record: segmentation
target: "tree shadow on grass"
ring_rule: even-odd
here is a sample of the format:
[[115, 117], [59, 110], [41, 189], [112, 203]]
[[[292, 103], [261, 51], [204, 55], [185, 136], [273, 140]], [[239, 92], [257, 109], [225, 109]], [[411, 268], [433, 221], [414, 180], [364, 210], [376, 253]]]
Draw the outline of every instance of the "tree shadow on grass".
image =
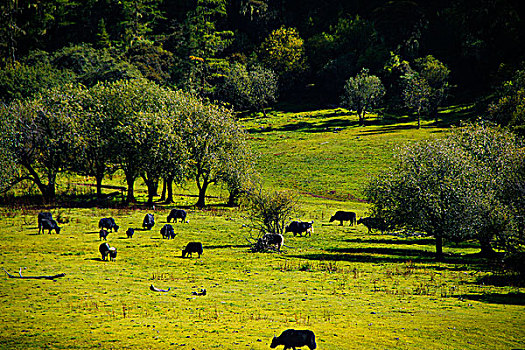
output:
[[397, 239], [399, 240], [393, 239], [363, 239], [358, 238], [354, 239], [347, 239], [343, 241], [353, 243], [362, 243], [385, 244], [409, 245], [430, 245], [434, 246], [436, 241], [432, 238], [412, 239]]
[[248, 248], [251, 246], [247, 244], [242, 244], [236, 245], [230, 244], [232, 245], [216, 245], [204, 246], [204, 249], [218, 249], [235, 248]]
[[479, 294], [472, 294], [462, 295], [463, 299], [471, 300], [488, 303], [495, 304], [518, 305], [525, 305], [525, 293], [518, 292], [516, 293], [509, 293], [505, 294], [501, 293]]
[[252, 128], [247, 130], [249, 134], [254, 134], [268, 132], [277, 132], [298, 131], [310, 133], [319, 133], [324, 132], [337, 131], [344, 128], [351, 127], [357, 127], [359, 123], [355, 120], [343, 119], [333, 119], [328, 121], [320, 123], [316, 122], [311, 122], [299, 121], [295, 123], [291, 123], [285, 124], [279, 127], [267, 126], [262, 126], [258, 128]]
[[436, 258], [424, 257], [417, 257], [385, 256], [361, 255], [347, 253], [345, 254], [333, 254], [322, 253], [318, 254], [312, 254], [294, 255], [290, 255], [290, 257], [295, 258], [308, 260], [329, 261], [339, 261], [359, 263], [403, 263], [407, 261], [422, 262], [434, 262]]
[[339, 254], [364, 254], [385, 255], [398, 257], [404, 260], [410, 260], [415, 257], [419, 259], [435, 259], [435, 253], [428, 251], [412, 249], [391, 248], [375, 247], [360, 247], [356, 248], [336, 248], [328, 249], [327, 251]]
[[[356, 238], [354, 239], [348, 239], [344, 240], [345, 242], [354, 243], [384, 244], [399, 245], [430, 245], [435, 246], [435, 238], [411, 238], [389, 239], [366, 239]], [[457, 243], [452, 243], [448, 242], [445, 246], [447, 247], [460, 248], [479, 248], [479, 243], [472, 241], [467, 241], [463, 242]]]
[[[309, 260], [357, 262], [362, 263], [404, 263], [408, 261], [416, 263], [437, 263], [435, 252], [411, 249], [387, 248], [380, 248], [372, 247], [370, 248], [339, 248], [327, 249], [327, 253], [296, 255], [291, 255], [290, 257]], [[475, 265], [479, 267], [485, 266], [487, 263], [476, 254], [468, 255], [449, 254], [445, 254], [443, 259], [438, 262], [442, 263], [460, 265]], [[451, 266], [442, 269], [455, 270], [459, 268]]]

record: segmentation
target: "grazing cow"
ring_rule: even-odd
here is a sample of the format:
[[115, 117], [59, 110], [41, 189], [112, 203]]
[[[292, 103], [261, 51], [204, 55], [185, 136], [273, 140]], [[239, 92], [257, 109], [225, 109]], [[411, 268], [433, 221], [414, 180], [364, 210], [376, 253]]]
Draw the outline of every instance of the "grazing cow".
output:
[[350, 221], [350, 226], [352, 226], [357, 223], [356, 222], [356, 214], [355, 212], [345, 211], [338, 211], [330, 218], [329, 222], [332, 222], [336, 220], [340, 221], [340, 226], [343, 226], [343, 222], [346, 221]]
[[305, 235], [305, 236], [310, 235], [310, 237], [313, 230], [313, 225], [314, 221], [309, 222], [293, 221], [290, 224], [285, 227], [285, 232], [292, 232], [295, 237], [297, 233], [300, 237], [304, 231]]
[[168, 239], [172, 238], [172, 239], [176, 236], [173, 226], [169, 224], [165, 224], [161, 229], [160, 232], [163, 238], [167, 238]]
[[107, 240], [107, 237], [109, 233], [107, 230], [101, 229], [99, 232], [99, 238], [100, 240], [104, 239], [102, 240]]
[[372, 233], [372, 229], [380, 229], [382, 234], [386, 228], [386, 222], [381, 218], [363, 217], [365, 218], [360, 218], [357, 222], [357, 224], [362, 224], [368, 228], [368, 233]]
[[102, 243], [99, 247], [99, 250], [102, 256], [102, 260], [105, 261], [107, 256], [109, 255], [111, 261], [115, 261], [116, 259], [117, 253], [117, 249], [114, 247], [110, 247], [108, 243], [104, 242], [106, 243]]
[[104, 218], [100, 219], [99, 224], [99, 228], [102, 229], [106, 229], [110, 231], [111, 233], [113, 229], [116, 232], [118, 232], [119, 227], [115, 222], [115, 220], [111, 217], [109, 218]]
[[296, 350], [296, 347], [300, 347], [307, 346], [310, 350], [316, 349], [315, 335], [312, 331], [308, 330], [299, 330], [289, 329], [282, 332], [282, 334], [278, 337], [274, 337], [270, 346], [270, 348], [274, 348], [280, 345], [284, 345], [283, 350], [292, 349]]
[[132, 238], [134, 234], [134, 229], [132, 228], [128, 228], [128, 231], [127, 229], [126, 234], [128, 238]]
[[203, 255], [203, 247], [201, 242], [189, 242], [184, 250], [182, 250], [182, 255], [183, 259], [187, 255], [190, 257], [192, 257], [192, 253], [198, 253], [198, 255], [199, 259], [202, 253]]
[[169, 223], [171, 219], [174, 219], [175, 224], [180, 217], [181, 221], [183, 223], [186, 218], [187, 214], [185, 210], [181, 209], [172, 209], [170, 213], [167, 218], [167, 222]]
[[105, 260], [109, 253], [110, 247], [108, 243], [103, 243], [99, 246], [99, 250], [102, 256], [102, 260], [106, 261]]
[[42, 228], [42, 221], [42, 220], [46, 219], [49, 220], [53, 220], [52, 215], [50, 212], [40, 212], [38, 215], [38, 223], [39, 235], [42, 229], [42, 235], [44, 232]]
[[55, 230], [56, 233], [59, 234], [61, 229], [57, 224], [57, 223], [55, 220], [51, 219], [42, 219], [41, 221], [42, 233], [44, 233], [44, 230], [48, 230], [48, 234], [52, 233], [51, 232], [51, 230]]
[[146, 214], [143, 221], [142, 227], [148, 230], [152, 230], [150, 229], [155, 225], [154, 216], [153, 214]]
[[284, 238], [282, 234], [276, 234], [270, 233], [262, 236], [263, 241], [266, 246], [273, 245], [277, 246], [277, 250], [280, 251], [281, 247], [284, 243]]

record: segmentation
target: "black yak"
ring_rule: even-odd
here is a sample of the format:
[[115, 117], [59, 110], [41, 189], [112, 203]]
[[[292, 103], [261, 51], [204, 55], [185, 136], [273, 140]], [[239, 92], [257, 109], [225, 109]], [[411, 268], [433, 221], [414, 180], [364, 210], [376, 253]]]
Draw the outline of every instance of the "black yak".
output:
[[186, 218], [187, 214], [185, 210], [181, 209], [172, 209], [170, 213], [167, 218], [167, 222], [169, 223], [172, 218], [176, 223], [178, 218], [180, 218], [183, 223]]
[[340, 221], [340, 226], [343, 226], [343, 222], [346, 221], [350, 221], [350, 225], [352, 226], [357, 223], [356, 222], [356, 214], [355, 212], [345, 211], [338, 211], [330, 218], [329, 222], [331, 222], [336, 221], [334, 220]]
[[182, 250], [182, 255], [183, 259], [187, 255], [190, 257], [192, 257], [192, 253], [198, 253], [198, 255], [199, 259], [202, 253], [203, 255], [203, 247], [201, 242], [189, 242], [184, 250]]
[[368, 233], [372, 233], [372, 229], [377, 229], [381, 230], [381, 234], [386, 228], [386, 222], [381, 218], [363, 217], [365, 218], [360, 218], [357, 222], [357, 224], [362, 224], [368, 228]]
[[311, 235], [311, 232], [313, 232], [313, 225], [314, 221], [309, 222], [293, 221], [290, 224], [285, 227], [285, 232], [292, 232], [295, 237], [297, 233], [300, 237], [304, 231], [305, 235]]
[[299, 330], [289, 329], [282, 332], [282, 334], [278, 337], [274, 337], [270, 346], [271, 348], [275, 348], [279, 345], [284, 345], [283, 350], [286, 350], [291, 348], [295, 350], [298, 347], [308, 346], [311, 350], [316, 349], [315, 335], [312, 331], [308, 330]]
[[151, 230], [151, 228], [155, 225], [154, 216], [153, 214], [146, 214], [143, 220], [143, 224], [142, 225], [143, 229]]
[[102, 229], [106, 229], [110, 231], [111, 233], [113, 229], [116, 232], [118, 232], [119, 227], [115, 222], [115, 220], [111, 217], [109, 218], [104, 218], [100, 219], [99, 224], [99, 228]]

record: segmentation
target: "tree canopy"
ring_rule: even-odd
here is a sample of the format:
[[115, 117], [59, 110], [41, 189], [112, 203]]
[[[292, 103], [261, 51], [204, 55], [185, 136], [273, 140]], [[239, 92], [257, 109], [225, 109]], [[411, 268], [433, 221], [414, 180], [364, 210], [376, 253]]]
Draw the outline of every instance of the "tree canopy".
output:
[[513, 135], [506, 131], [481, 124], [468, 126], [454, 130], [451, 134], [443, 138], [423, 141], [398, 149], [394, 166], [369, 183], [365, 191], [367, 198], [372, 204], [371, 210], [374, 215], [385, 219], [390, 228], [402, 228], [414, 231], [424, 232], [435, 237], [437, 258], [443, 258], [443, 240], [458, 241], [474, 238], [479, 240], [484, 254], [491, 254], [494, 237], [498, 238], [497, 242], [509, 242], [509, 237], [515, 236], [516, 217], [520, 215], [522, 210], [513, 205], [506, 179], [513, 179], [513, 183], [519, 187], [523, 186], [525, 178], [513, 176], [516, 168], [523, 164], [523, 157], [520, 144]]

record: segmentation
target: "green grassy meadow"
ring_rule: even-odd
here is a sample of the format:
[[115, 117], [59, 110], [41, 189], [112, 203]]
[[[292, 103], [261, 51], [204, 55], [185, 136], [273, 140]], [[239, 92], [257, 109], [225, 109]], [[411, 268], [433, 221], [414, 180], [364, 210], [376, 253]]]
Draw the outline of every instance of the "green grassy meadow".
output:
[[[439, 263], [433, 260], [434, 241], [429, 237], [369, 234], [363, 226], [342, 226], [327, 222], [336, 209], [355, 210], [358, 216], [365, 215], [367, 208], [360, 191], [366, 180], [392, 162], [393, 147], [411, 141], [435, 136], [447, 130], [432, 121], [425, 121], [420, 131], [413, 120], [371, 118], [369, 127], [357, 127], [357, 118], [343, 110], [332, 110], [272, 113], [265, 119], [242, 119], [253, 147], [260, 154], [257, 163], [267, 189], [292, 189], [298, 193], [302, 210], [297, 219], [314, 220], [315, 231], [310, 238], [286, 236], [282, 254], [248, 252], [249, 219], [243, 209], [222, 207], [223, 198], [210, 199], [211, 206], [205, 210], [188, 209], [189, 223], [173, 224], [177, 236], [172, 240], [162, 239], [159, 230], [164, 224], [170, 208], [157, 205], [155, 209], [131, 208], [54, 208], [52, 212], [68, 219], [60, 234], [37, 235], [37, 213], [42, 209], [32, 207], [0, 208], [0, 266], [13, 275], [22, 267], [22, 276], [67, 274], [53, 281], [0, 278], [0, 349], [268, 349], [272, 337], [289, 328], [314, 330], [319, 349], [525, 349], [525, 298], [521, 288], [506, 285], [498, 286], [479, 282], [491, 274], [484, 262], [472, 257], [479, 249], [474, 242], [446, 246], [447, 260]], [[118, 233], [109, 233], [108, 242], [119, 250], [116, 262], [101, 261], [99, 252], [98, 219], [113, 216], [121, 228]], [[189, 241], [201, 241], [205, 247], [203, 257], [181, 258], [181, 250]], [[189, 206], [196, 199], [187, 196], [193, 189], [189, 185], [177, 198], [176, 206]], [[145, 213], [155, 213], [156, 225], [151, 231], [140, 230]], [[125, 232], [128, 227], [135, 227], [135, 237], [127, 240]], [[149, 290], [150, 284], [171, 291], [163, 293]], [[219, 187], [210, 193], [218, 197], [226, 196]], [[192, 295], [202, 289], [208, 290], [205, 296]], [[138, 196], [144, 196], [144, 188], [139, 185]]]

